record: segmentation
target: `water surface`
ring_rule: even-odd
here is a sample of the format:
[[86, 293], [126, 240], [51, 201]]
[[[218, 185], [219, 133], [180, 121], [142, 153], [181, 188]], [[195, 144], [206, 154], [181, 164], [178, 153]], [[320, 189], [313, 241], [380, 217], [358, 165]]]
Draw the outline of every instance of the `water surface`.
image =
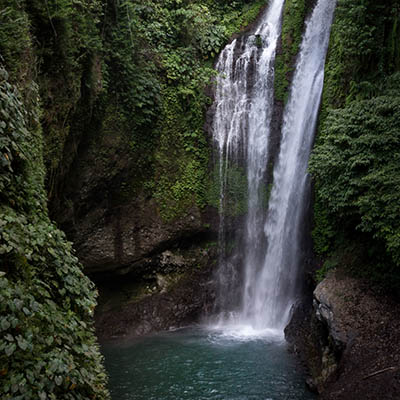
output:
[[113, 343], [103, 346], [103, 352], [110, 377], [109, 385], [113, 400], [222, 400], [304, 400], [315, 398], [306, 390], [301, 369], [295, 359], [288, 353], [286, 344], [280, 335], [256, 336], [240, 336], [199, 328], [191, 328], [146, 337], [123, 343]]

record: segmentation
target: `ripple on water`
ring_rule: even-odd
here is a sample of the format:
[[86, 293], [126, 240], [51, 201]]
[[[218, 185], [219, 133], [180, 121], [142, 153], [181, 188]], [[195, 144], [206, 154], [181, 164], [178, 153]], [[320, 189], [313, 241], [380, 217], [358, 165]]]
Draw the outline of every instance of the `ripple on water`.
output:
[[256, 336], [252, 338], [224, 332], [199, 328], [179, 330], [171, 333], [165, 333], [138, 339], [129, 343], [114, 343], [103, 346], [107, 369], [110, 376], [109, 384], [113, 400], [284, 400], [306, 400], [314, 398], [305, 388], [303, 376], [296, 362], [287, 351], [286, 343], [275, 335]]

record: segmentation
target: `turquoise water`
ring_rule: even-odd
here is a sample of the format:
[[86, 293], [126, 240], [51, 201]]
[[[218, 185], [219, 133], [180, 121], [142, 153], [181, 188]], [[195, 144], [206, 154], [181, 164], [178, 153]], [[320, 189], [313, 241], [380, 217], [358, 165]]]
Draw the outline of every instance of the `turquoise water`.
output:
[[304, 378], [298, 364], [288, 352], [286, 343], [280, 338], [275, 336], [265, 337], [237, 337], [199, 328], [191, 328], [146, 337], [123, 343], [113, 343], [102, 346], [110, 378], [109, 385], [113, 400], [260, 400], [304, 400], [315, 398], [305, 389]]

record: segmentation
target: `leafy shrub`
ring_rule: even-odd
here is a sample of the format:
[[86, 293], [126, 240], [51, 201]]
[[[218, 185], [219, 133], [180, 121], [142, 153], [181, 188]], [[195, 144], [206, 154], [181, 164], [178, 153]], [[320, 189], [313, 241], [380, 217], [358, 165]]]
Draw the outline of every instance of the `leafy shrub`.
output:
[[369, 94], [377, 95], [376, 83], [400, 68], [399, 59], [398, 24], [400, 5], [399, 0], [389, 0], [384, 2], [371, 0], [338, 0], [335, 18], [331, 34], [331, 43], [328, 55], [326, 70], [326, 79], [324, 91], [324, 106], [335, 107], [342, 107], [346, 102], [367, 95], [363, 89], [368, 88]]
[[[313, 234], [315, 251], [325, 260], [336, 259], [340, 264], [386, 288], [398, 290], [400, 279], [398, 244], [398, 224], [392, 214], [398, 210], [395, 190], [398, 190], [398, 181], [395, 175], [397, 158], [398, 124], [395, 117], [398, 113], [399, 77], [394, 73], [400, 69], [398, 36], [400, 9], [400, 2], [396, 0], [381, 1], [365, 0], [338, 0], [325, 72], [325, 83], [320, 118], [320, 127], [311, 161], [311, 169], [315, 177], [314, 229]], [[348, 255], [353, 253], [356, 248], [359, 262], [349, 261]]]
[[311, 157], [310, 170], [316, 180], [318, 192], [318, 206], [325, 209], [328, 214], [325, 218], [336, 221], [336, 227], [340, 226], [350, 231], [355, 230], [370, 234], [373, 239], [383, 242], [394, 263], [400, 267], [400, 222], [398, 218], [400, 213], [400, 77], [398, 74], [390, 78], [383, 95], [367, 100], [353, 101], [346, 108], [329, 111], [321, 131], [321, 137]]
[[95, 340], [92, 318], [96, 295], [95, 287], [84, 274], [63, 233], [52, 224], [47, 215], [46, 196], [44, 188], [44, 171], [42, 155], [41, 131], [38, 121], [38, 104], [37, 87], [32, 86], [30, 96], [22, 99], [16, 88], [9, 83], [6, 71], [0, 66], [0, 152], [1, 156], [0, 175], [0, 339], [0, 391], [4, 400], [63, 399], [109, 399], [105, 386], [106, 378], [102, 365], [102, 358]]

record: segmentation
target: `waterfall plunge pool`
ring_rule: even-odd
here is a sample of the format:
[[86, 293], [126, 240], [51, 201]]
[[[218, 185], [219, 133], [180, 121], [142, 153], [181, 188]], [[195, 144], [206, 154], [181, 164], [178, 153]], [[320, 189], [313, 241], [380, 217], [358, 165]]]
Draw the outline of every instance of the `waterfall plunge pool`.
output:
[[107, 343], [102, 346], [106, 367], [110, 377], [109, 386], [113, 400], [307, 400], [316, 398], [306, 390], [302, 368], [289, 352], [286, 343], [281, 335], [271, 332], [261, 335], [246, 334], [240, 335], [235, 332], [227, 332], [199, 327], [193, 327], [148, 336], [128, 341]]

